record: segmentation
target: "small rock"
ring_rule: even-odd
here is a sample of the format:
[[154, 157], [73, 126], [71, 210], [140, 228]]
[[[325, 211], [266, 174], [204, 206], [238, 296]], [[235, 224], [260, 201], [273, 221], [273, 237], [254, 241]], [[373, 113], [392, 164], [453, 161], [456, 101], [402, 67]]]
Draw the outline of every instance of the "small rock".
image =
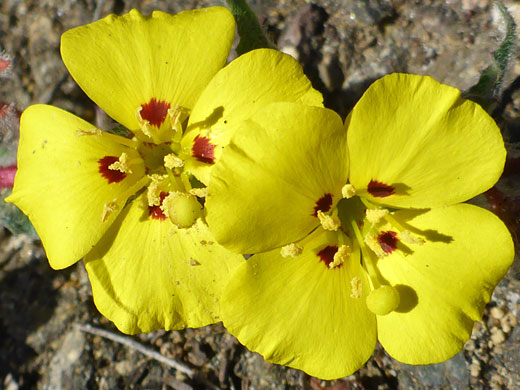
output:
[[491, 307], [490, 313], [491, 317], [499, 320], [503, 318], [504, 316], [504, 312], [502, 309], [497, 307], [493, 307], [492, 309]]
[[504, 332], [500, 329], [496, 327], [493, 327], [491, 330], [491, 341], [492, 341], [494, 345], [498, 345], [504, 342], [505, 340], [505, 336]]

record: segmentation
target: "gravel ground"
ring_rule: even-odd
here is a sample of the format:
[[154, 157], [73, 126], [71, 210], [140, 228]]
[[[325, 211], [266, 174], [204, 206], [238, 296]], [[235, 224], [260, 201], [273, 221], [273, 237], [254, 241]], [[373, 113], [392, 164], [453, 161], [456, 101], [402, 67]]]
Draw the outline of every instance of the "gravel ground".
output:
[[[295, 370], [269, 364], [258, 355], [247, 351], [219, 324], [203, 328], [172, 332], [162, 331], [126, 338], [134, 344], [124, 345], [84, 331], [87, 324], [119, 335], [114, 326], [100, 315], [94, 307], [87, 275], [82, 263], [61, 271], [51, 271], [40, 243], [25, 235], [15, 235], [0, 229], [0, 385], [7, 389], [206, 389], [212, 384], [222, 389], [310, 389], [314, 390], [391, 389], [520, 389], [520, 328], [517, 324], [520, 313], [520, 267], [517, 261], [495, 292], [482, 321], [476, 323], [472, 337], [462, 352], [445, 363], [427, 366], [408, 366], [393, 360], [380, 347], [361, 370], [349, 377], [336, 381], [320, 381]], [[252, 4], [272, 40], [284, 51], [298, 58], [316, 88], [323, 92], [327, 106], [345, 116], [369, 84], [382, 75], [396, 71], [431, 75], [441, 82], [466, 90], [478, 80], [481, 71], [489, 65], [502, 33], [499, 16], [487, 0], [329, 0], [310, 2], [299, 0], [257, 1]], [[64, 108], [94, 123], [103, 124], [107, 121], [70, 78], [59, 56], [60, 34], [70, 28], [90, 22], [113, 12], [122, 13], [136, 7], [145, 13], [158, 9], [171, 12], [223, 3], [218, 1], [96, 0], [2, 0], [0, 7], [0, 47], [14, 57], [13, 77], [0, 81], [0, 101], [11, 103], [21, 110], [33, 103], [47, 103]], [[520, 228], [520, 196], [518, 156], [520, 141], [520, 64], [515, 57], [508, 71], [502, 101], [494, 114], [504, 131], [513, 160], [495, 192], [474, 200], [478, 204], [491, 208], [505, 220], [518, 241]], [[184, 373], [140, 352], [134, 342], [183, 364], [188, 370]], [[520, 21], [520, 5], [512, 1], [506, 3], [515, 17]]]

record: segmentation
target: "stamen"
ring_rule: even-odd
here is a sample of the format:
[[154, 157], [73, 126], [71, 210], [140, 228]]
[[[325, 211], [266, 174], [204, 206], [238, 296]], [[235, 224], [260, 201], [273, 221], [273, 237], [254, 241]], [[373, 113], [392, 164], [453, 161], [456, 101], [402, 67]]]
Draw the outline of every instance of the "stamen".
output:
[[369, 248], [375, 253], [377, 257], [382, 258], [386, 256], [385, 252], [382, 248], [376, 236], [372, 234], [367, 234], [364, 239], [364, 241]]
[[135, 140], [126, 138], [112, 134], [97, 128], [93, 129], [80, 129], [76, 131], [76, 136], [101, 136], [119, 144], [126, 146], [130, 148], [137, 149], [139, 146], [139, 142]]
[[114, 200], [105, 204], [104, 203], [104, 207], [101, 220], [104, 222], [108, 219], [109, 215], [113, 213], [114, 212], [118, 211], [119, 207], [116, 202], [118, 200]]
[[144, 135], [150, 138], [154, 141], [155, 144], [159, 144], [160, 142], [158, 138], [156, 137], [155, 132], [150, 130], [150, 125], [151, 127], [150, 121], [145, 119], [141, 116], [141, 112], [143, 108], [144, 107], [140, 106], [136, 109], [136, 117], [140, 127], [140, 129]]
[[120, 207], [119, 205], [124, 201], [126, 202], [126, 200], [148, 184], [151, 178], [145, 176], [142, 178], [124, 192], [117, 198], [105, 204], [101, 219], [104, 223], [110, 215], [114, 212], [118, 211]]
[[291, 244], [286, 245], [281, 248], [280, 253], [283, 258], [292, 257], [296, 257], [300, 255], [303, 251], [303, 247], [302, 246], [295, 243], [291, 243]]
[[347, 184], [342, 187], [342, 194], [343, 198], [348, 199], [352, 198], [356, 194], [356, 190], [355, 187], [351, 184]]
[[337, 231], [341, 224], [340, 220], [335, 216], [331, 216], [324, 213], [320, 210], [318, 210], [317, 215], [323, 228], [323, 229], [331, 231]]
[[376, 208], [374, 209], [366, 209], [366, 218], [372, 225], [376, 225], [390, 212], [386, 209], [382, 208]]
[[188, 191], [190, 194], [198, 197], [203, 198], [207, 197], [208, 193], [208, 191], [207, 187], [202, 187], [204, 188], [193, 188]]
[[347, 245], [340, 245], [337, 252], [334, 254], [333, 261], [329, 264], [329, 268], [332, 269], [341, 266], [350, 257], [352, 252], [350, 247]]
[[399, 236], [405, 243], [417, 245], [422, 245], [426, 242], [423, 238], [413, 235], [410, 231], [406, 230], [405, 230], [401, 232], [400, 232]]
[[184, 166], [184, 161], [172, 153], [170, 153], [164, 157], [164, 165], [168, 168], [170, 169], [181, 168]]
[[350, 297], [353, 298], [361, 298], [362, 294], [362, 284], [361, 280], [357, 277], [355, 277], [351, 280], [350, 285], [351, 283], [351, 292]]
[[183, 108], [180, 106], [176, 106], [168, 109], [167, 114], [169, 118], [171, 127], [175, 132], [178, 132], [182, 133], [183, 132], [182, 125], [180, 121], [180, 118], [183, 112]]
[[154, 174], [150, 176], [151, 182], [148, 188], [147, 196], [148, 202], [149, 207], [157, 206], [161, 206], [161, 191], [164, 187], [162, 185], [166, 177], [166, 176]]
[[115, 162], [108, 166], [108, 169], [121, 172], [124, 173], [132, 174], [133, 172], [130, 167], [129, 164], [128, 156], [124, 151], [119, 158], [119, 160]]

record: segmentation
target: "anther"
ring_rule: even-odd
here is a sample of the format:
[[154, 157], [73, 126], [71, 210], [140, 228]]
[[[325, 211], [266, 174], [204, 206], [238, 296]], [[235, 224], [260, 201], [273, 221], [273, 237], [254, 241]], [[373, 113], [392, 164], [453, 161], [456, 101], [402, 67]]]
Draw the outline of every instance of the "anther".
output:
[[362, 284], [361, 280], [357, 277], [355, 277], [351, 280], [350, 285], [351, 283], [351, 292], [350, 297], [353, 298], [360, 298], [362, 295]]
[[426, 241], [422, 238], [414, 235], [410, 232], [411, 231], [405, 230], [401, 232], [400, 231], [399, 236], [403, 242], [410, 244], [419, 245], [423, 245]]
[[356, 193], [355, 187], [351, 184], [347, 184], [342, 187], [342, 194], [343, 198], [348, 199], [352, 198]]
[[188, 191], [190, 194], [198, 197], [203, 198], [207, 197], [208, 193], [208, 191], [207, 187], [202, 187], [204, 188], [193, 188]]
[[320, 210], [318, 210], [317, 215], [324, 230], [337, 231], [341, 224], [340, 220], [335, 216], [331, 216], [324, 213]]
[[294, 257], [292, 258], [299, 256], [303, 251], [303, 247], [300, 245], [293, 243], [286, 245], [281, 248], [280, 253], [283, 258]]
[[121, 172], [124, 173], [132, 174], [133, 173], [129, 165], [129, 161], [128, 156], [124, 151], [119, 158], [119, 160], [113, 163], [108, 166], [108, 169]]
[[376, 257], [382, 258], [386, 256], [385, 252], [378, 241], [377, 237], [372, 234], [367, 234], [364, 239], [365, 244], [378, 256]]
[[180, 118], [183, 112], [183, 108], [180, 106], [175, 106], [177, 107], [170, 108], [168, 109], [167, 114], [170, 121], [171, 128], [176, 132], [181, 132], [182, 134], [182, 125], [180, 121]]
[[139, 106], [136, 110], [136, 118], [139, 124], [141, 131], [147, 136], [151, 138], [152, 138], [152, 133], [150, 130], [150, 122], [147, 120], [143, 119], [141, 115], [141, 111], [143, 110], [143, 106]]
[[156, 174], [150, 175], [151, 182], [148, 188], [147, 195], [148, 202], [148, 206], [152, 207], [153, 206], [161, 206], [161, 200], [160, 196], [162, 188], [162, 184], [165, 178], [165, 176], [160, 175]]
[[366, 209], [366, 218], [372, 225], [376, 225], [390, 212], [386, 209], [382, 208], [376, 208], [374, 209]]
[[347, 261], [350, 256], [352, 252], [350, 247], [347, 245], [340, 245], [337, 251], [334, 255], [333, 260], [330, 264], [329, 262], [329, 268], [332, 269], [341, 265], [346, 261]]
[[105, 222], [112, 213], [118, 211], [119, 207], [115, 200], [104, 204], [104, 207], [102, 215], [102, 222]]
[[170, 169], [181, 168], [185, 165], [183, 160], [172, 153], [170, 153], [164, 157], [164, 166]]

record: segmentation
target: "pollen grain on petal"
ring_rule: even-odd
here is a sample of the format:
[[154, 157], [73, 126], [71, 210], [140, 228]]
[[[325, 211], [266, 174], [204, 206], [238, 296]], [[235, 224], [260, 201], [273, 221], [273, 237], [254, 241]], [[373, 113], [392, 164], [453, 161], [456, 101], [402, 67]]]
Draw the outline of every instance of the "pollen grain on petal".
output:
[[192, 156], [196, 158], [200, 162], [208, 164], [214, 164], [215, 160], [215, 149], [216, 145], [212, 144], [209, 138], [197, 135], [194, 140], [192, 148]]
[[280, 253], [283, 258], [294, 257], [292, 258], [299, 256], [303, 251], [303, 246], [299, 245], [295, 243], [291, 243], [291, 244], [286, 245], [281, 248]]
[[98, 160], [98, 172], [107, 180], [109, 184], [121, 182], [126, 176], [126, 173], [122, 172], [118, 170], [114, 170], [109, 168], [113, 164], [119, 161], [119, 158], [115, 156], [106, 156]]
[[380, 245], [382, 249], [386, 254], [390, 254], [391, 253], [397, 249], [397, 245], [399, 241], [398, 236], [397, 238], [397, 233], [393, 231], [386, 231], [382, 232], [378, 235], [377, 240]]
[[142, 119], [149, 122], [150, 125], [155, 126], [159, 128], [165, 120], [168, 114], [171, 105], [167, 102], [153, 98], [147, 103], [141, 105], [141, 109], [139, 113]]
[[324, 195], [316, 202], [313, 215], [316, 217], [318, 216], [318, 212], [320, 211], [324, 212], [324, 213], [329, 211], [331, 209], [333, 201], [332, 194], [328, 193]]
[[338, 250], [338, 246], [327, 246], [317, 253], [318, 258], [319, 257], [320, 261], [324, 262], [327, 267], [328, 269], [330, 264], [334, 261], [334, 256]]
[[386, 197], [395, 194], [395, 188], [392, 186], [372, 179], [369, 183], [367, 187], [367, 192], [371, 194], [374, 197]]

